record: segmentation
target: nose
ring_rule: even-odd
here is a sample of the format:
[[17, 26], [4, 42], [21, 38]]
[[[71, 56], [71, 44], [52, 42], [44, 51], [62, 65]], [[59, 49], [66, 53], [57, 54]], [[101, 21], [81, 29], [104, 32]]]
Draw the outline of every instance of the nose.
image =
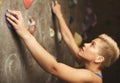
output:
[[85, 48], [86, 47], [90, 45], [90, 43], [84, 43]]

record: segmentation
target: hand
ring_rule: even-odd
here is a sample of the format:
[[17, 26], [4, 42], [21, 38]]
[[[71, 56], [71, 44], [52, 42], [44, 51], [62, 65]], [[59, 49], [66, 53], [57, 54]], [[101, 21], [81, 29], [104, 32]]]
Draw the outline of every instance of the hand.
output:
[[23, 37], [27, 34], [25, 33], [28, 33], [25, 22], [24, 21], [24, 20], [20, 11], [10, 10], [8, 10], [7, 14], [6, 12], [7, 19], [13, 26], [15, 30], [18, 34], [19, 36]]
[[62, 15], [61, 8], [61, 7], [57, 0], [54, 1], [56, 2], [52, 2], [52, 9], [54, 13], [54, 14], [58, 16], [58, 15]]

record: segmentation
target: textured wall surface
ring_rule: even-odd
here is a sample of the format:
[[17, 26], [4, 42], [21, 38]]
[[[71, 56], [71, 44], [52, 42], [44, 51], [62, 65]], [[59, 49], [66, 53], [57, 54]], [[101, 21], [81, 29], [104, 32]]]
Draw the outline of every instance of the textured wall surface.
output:
[[[6, 24], [5, 17], [6, 10], [9, 9], [17, 10], [21, 11], [25, 20], [26, 24], [28, 24], [29, 16], [30, 16], [34, 17], [37, 21], [37, 28], [35, 33], [35, 37], [38, 41], [38, 42], [42, 44], [42, 46], [52, 54], [60, 61], [72, 66], [74, 66], [75, 62], [71, 55], [66, 48], [63, 41], [59, 42], [56, 43], [55, 35], [54, 37], [50, 37], [49, 28], [51, 28], [55, 29], [54, 23], [56, 24], [56, 21], [53, 21], [52, 17], [51, 8], [51, 0], [33, 0], [33, 2], [30, 8], [28, 9], [25, 8], [23, 2], [23, 0], [0, 0], [0, 83], [51, 83], [49, 82], [54, 83], [61, 82], [61, 81], [47, 73], [43, 70], [33, 58], [25, 46], [23, 42], [23, 40], [22, 42], [14, 31], [9, 29]], [[81, 16], [80, 15], [76, 15], [80, 11], [76, 11], [79, 10], [79, 6], [77, 6], [70, 10], [74, 11], [71, 14], [74, 18], [74, 22], [71, 24], [69, 24], [70, 16], [69, 0], [59, 0], [60, 4], [62, 4], [62, 9], [66, 22], [70, 27], [73, 33], [79, 30], [79, 27], [76, 27], [76, 23], [77, 24], [81, 21], [77, 18]]]
[[49, 28], [52, 27], [53, 27], [52, 20], [51, 15], [52, 17], [50, 6], [50, 0], [34, 0], [34, 1], [29, 9], [25, 9], [23, 2], [23, 0], [0, 0], [2, 3], [0, 6], [0, 83], [45, 83], [45, 82], [49, 75], [44, 71], [41, 68], [37, 63], [32, 57], [28, 50], [26, 48], [24, 44], [19, 38], [13, 30], [8, 29], [7, 24], [6, 26], [5, 16], [4, 18], [7, 9], [9, 9], [20, 10], [22, 13], [26, 23], [28, 23], [28, 20], [29, 16], [33, 16], [37, 21], [37, 29], [35, 33], [35, 36], [39, 43], [40, 42], [43, 46], [43, 47], [51, 53], [56, 56], [56, 49], [54, 37], [52, 38], [50, 37], [49, 32]]

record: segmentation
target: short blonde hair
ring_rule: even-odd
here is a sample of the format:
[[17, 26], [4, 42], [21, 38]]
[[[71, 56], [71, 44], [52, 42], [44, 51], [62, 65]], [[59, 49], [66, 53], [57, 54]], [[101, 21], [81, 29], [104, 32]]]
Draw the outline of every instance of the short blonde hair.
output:
[[105, 46], [104, 44], [103, 49], [102, 47], [100, 53], [105, 59], [105, 60], [102, 65], [101, 67], [105, 68], [103, 67], [109, 67], [111, 65], [119, 58], [120, 52], [119, 48], [116, 42], [109, 36], [105, 34], [101, 34], [100, 36], [99, 34], [99, 38], [105, 42]]

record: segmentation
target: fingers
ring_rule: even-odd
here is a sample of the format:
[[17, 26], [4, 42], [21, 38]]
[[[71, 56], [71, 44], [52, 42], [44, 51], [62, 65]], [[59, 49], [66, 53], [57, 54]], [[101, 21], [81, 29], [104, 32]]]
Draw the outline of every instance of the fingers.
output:
[[54, 6], [54, 2], [52, 0], [52, 9]]
[[8, 14], [9, 13], [13, 15], [18, 19], [22, 18], [22, 15], [20, 11], [10, 10], [8, 10]]
[[11, 24], [15, 27], [14, 28], [18, 29], [16, 28], [23, 26], [24, 24], [23, 25], [24, 21], [22, 15], [20, 11], [10, 10], [8, 10], [6, 14], [7, 19], [10, 23]]
[[16, 24], [16, 23], [11, 20], [11, 19], [7, 17], [7, 19], [15, 28]]
[[58, 1], [56, 0], [54, 1], [52, 1], [52, 7], [58, 4]]
[[8, 12], [13, 14], [16, 15], [20, 15], [22, 13], [20, 11], [10, 10], [8, 10]]
[[7, 18], [8, 18], [12, 21], [16, 23], [17, 23], [17, 18], [11, 14], [10, 13], [6, 13]]
[[55, 0], [55, 5], [59, 3], [57, 2], [59, 1]]

